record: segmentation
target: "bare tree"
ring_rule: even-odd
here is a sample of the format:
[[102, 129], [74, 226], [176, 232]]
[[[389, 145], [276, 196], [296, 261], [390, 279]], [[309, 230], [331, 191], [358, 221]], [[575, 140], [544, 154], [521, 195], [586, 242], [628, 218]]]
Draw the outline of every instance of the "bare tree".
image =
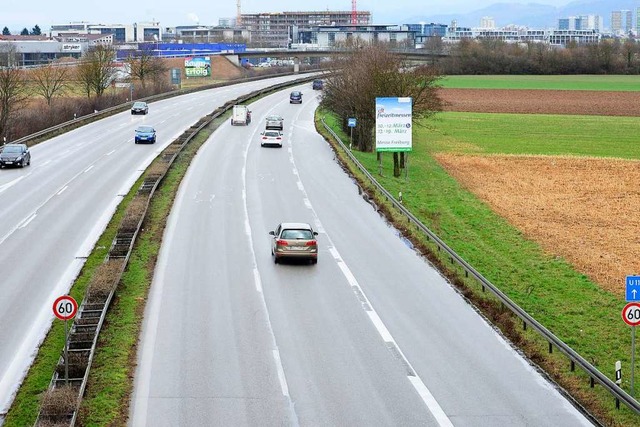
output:
[[168, 70], [163, 61], [159, 58], [153, 55], [151, 47], [145, 47], [130, 54], [125, 61], [128, 65], [130, 69], [130, 75], [141, 82], [142, 87], [145, 88], [147, 80], [157, 81], [159, 77], [165, 74]]
[[[385, 44], [370, 44], [359, 48], [334, 60], [330, 66], [331, 74], [327, 77], [322, 101], [322, 105], [334, 112], [342, 119], [345, 126], [347, 117], [355, 117], [359, 120], [354, 141], [357, 148], [363, 151], [372, 151], [375, 121], [375, 97], [411, 97], [413, 101], [413, 115], [416, 120], [427, 118], [442, 110], [442, 101], [437, 94], [439, 74], [433, 67], [427, 66], [410, 67], [398, 56], [390, 52]], [[399, 156], [394, 155], [394, 175], [399, 177], [402, 164]]]
[[16, 49], [13, 45], [0, 46], [0, 136], [7, 136], [9, 128], [8, 124], [11, 117], [18, 108], [20, 104], [28, 98], [27, 85], [23, 70], [18, 67], [18, 53]]
[[99, 44], [90, 48], [77, 68], [77, 80], [79, 81], [88, 97], [94, 92], [99, 98], [104, 92], [114, 78], [117, 70], [114, 63], [115, 57], [115, 48], [111, 46]]
[[70, 74], [69, 67], [62, 65], [58, 65], [50, 63], [44, 66], [38, 67], [30, 73], [34, 83], [34, 92], [42, 96], [46, 101], [48, 106], [51, 106], [52, 101], [55, 96], [63, 94], [67, 87]]

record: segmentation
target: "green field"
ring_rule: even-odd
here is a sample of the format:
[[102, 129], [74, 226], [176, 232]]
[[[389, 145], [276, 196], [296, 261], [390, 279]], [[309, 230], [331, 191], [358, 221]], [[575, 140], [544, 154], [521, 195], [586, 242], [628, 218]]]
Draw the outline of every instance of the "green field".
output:
[[[632, 137], [624, 137], [627, 131], [631, 136], [640, 124], [639, 118], [459, 113], [441, 113], [426, 126], [416, 127], [412, 152], [409, 157], [409, 179], [392, 177], [392, 156], [386, 152], [383, 156], [383, 176], [379, 176], [375, 153], [353, 152], [359, 160], [392, 195], [402, 192], [404, 205], [461, 256], [525, 310], [609, 377], [615, 378], [614, 365], [616, 360], [621, 360], [625, 371], [630, 372], [630, 330], [619, 317], [624, 300], [603, 290], [561, 258], [545, 253], [535, 242], [524, 239], [520, 232], [464, 188], [435, 161], [432, 155], [437, 152], [536, 154], [575, 154], [589, 156], [640, 158], [640, 149]], [[596, 387], [596, 394], [606, 418], [622, 425], [639, 425], [640, 419], [627, 409], [616, 410], [608, 393]], [[628, 390], [630, 378], [626, 375], [622, 386]], [[343, 140], [348, 141], [348, 135], [342, 134]], [[582, 378], [585, 390], [588, 381]], [[523, 132], [522, 128], [535, 130]]]
[[502, 89], [533, 89], [556, 90], [578, 90], [601, 91], [640, 91], [640, 76], [634, 75], [465, 75], [457, 76], [444, 77], [440, 82], [444, 88]]
[[570, 155], [640, 159], [640, 146], [638, 134], [640, 127], [640, 117], [586, 116], [556, 115], [514, 114], [446, 112], [440, 113], [428, 123], [429, 128], [417, 125], [414, 137], [417, 141], [417, 148], [424, 144], [427, 151], [452, 151], [465, 153], [488, 154]]

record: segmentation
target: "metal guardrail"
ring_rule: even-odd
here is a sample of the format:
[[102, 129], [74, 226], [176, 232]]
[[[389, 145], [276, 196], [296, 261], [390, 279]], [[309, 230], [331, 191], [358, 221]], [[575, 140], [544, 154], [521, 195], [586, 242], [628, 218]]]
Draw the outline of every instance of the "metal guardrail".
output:
[[513, 313], [521, 319], [525, 328], [529, 325], [537, 331], [548, 341], [550, 353], [553, 345], [570, 359], [572, 371], [576, 363], [591, 377], [591, 388], [595, 382], [603, 386], [616, 400], [616, 404], [621, 401], [635, 413], [640, 415], [640, 403], [565, 343], [511, 300], [496, 286], [483, 276], [452, 249], [391, 195], [357, 159], [334, 131], [321, 119], [326, 130], [330, 132], [357, 168], [367, 177], [380, 193], [401, 212], [430, 239], [434, 241], [438, 248], [444, 250], [451, 260], [456, 262], [464, 270], [466, 275], [470, 275], [480, 283], [483, 287], [488, 289]]
[[[227, 102], [212, 113], [202, 118], [188, 129], [180, 136], [165, 148], [157, 157], [160, 157], [178, 141], [179, 145], [178, 150], [171, 150], [171, 156], [166, 159], [167, 167], [162, 175], [154, 177], [151, 183], [146, 178], [138, 190], [138, 195], [145, 194], [147, 198], [144, 211], [141, 215], [135, 230], [127, 239], [128, 245], [125, 253], [119, 253], [117, 257], [123, 259], [123, 264], [116, 279], [114, 279], [114, 286], [107, 297], [104, 304], [101, 308], [91, 307], [85, 310], [89, 304], [87, 302], [88, 292], [84, 297], [77, 315], [76, 319], [84, 319], [83, 315], [88, 311], [92, 313], [92, 317], [100, 311], [98, 322], [87, 326], [95, 327], [85, 371], [78, 389], [78, 399], [73, 413], [68, 415], [69, 426], [74, 427], [77, 420], [78, 409], [85, 392], [101, 328], [105, 319], [111, 301], [116, 290], [116, 285], [120, 280], [128, 262], [150, 202], [158, 186], [179, 154], [190, 141], [206, 126], [232, 108], [234, 104], [241, 103], [261, 95], [286, 87], [310, 81], [316, 77], [312, 76], [277, 84], [257, 90]], [[48, 389], [54, 389], [58, 382], [67, 382], [60, 379], [58, 373], [54, 372]], [[80, 325], [74, 320], [71, 330], [84, 327], [86, 325]], [[38, 426], [41, 420], [42, 411], [37, 416], [34, 426]], [[76, 385], [81, 378], [69, 379], [69, 383]], [[116, 233], [112, 247], [113, 249], [119, 233]], [[63, 360], [64, 356], [60, 357], [59, 364]], [[63, 422], [56, 422], [56, 425], [62, 425]]]

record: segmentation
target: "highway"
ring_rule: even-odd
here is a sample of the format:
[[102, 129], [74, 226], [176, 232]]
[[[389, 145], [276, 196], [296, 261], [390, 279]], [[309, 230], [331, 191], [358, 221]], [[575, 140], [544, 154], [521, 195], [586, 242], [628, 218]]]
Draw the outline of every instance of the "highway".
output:
[[[336, 162], [332, 150], [313, 127], [316, 94], [308, 83], [299, 87], [304, 93], [302, 105], [289, 105], [287, 91], [263, 98], [252, 105], [253, 121], [248, 127], [220, 126], [194, 159], [181, 186], [168, 222], [146, 310], [139, 350], [129, 424], [136, 427], [190, 425], [225, 426], [397, 426], [401, 425], [450, 426], [582, 426], [591, 424], [573, 405], [494, 330], [431, 265], [410, 248], [362, 197], [354, 183]], [[309, 222], [319, 233], [318, 265], [295, 263], [273, 264], [268, 233], [280, 222]], [[284, 118], [284, 148], [260, 147], [260, 136], [267, 114], [280, 113]]]
[[[22, 169], [0, 169], [0, 264], [2, 271], [0, 282], [0, 389], [0, 417], [6, 412], [16, 390], [53, 320], [52, 305], [57, 296], [67, 293], [84, 262], [121, 200], [156, 155], [176, 137], [202, 117], [229, 100], [259, 88], [300, 76], [269, 79], [219, 88], [150, 103], [149, 114], [132, 116], [128, 111], [98, 121], [51, 139], [31, 148], [32, 158], [31, 165]], [[134, 128], [141, 123], [156, 126], [159, 141], [154, 145], [137, 145], [133, 143]]]

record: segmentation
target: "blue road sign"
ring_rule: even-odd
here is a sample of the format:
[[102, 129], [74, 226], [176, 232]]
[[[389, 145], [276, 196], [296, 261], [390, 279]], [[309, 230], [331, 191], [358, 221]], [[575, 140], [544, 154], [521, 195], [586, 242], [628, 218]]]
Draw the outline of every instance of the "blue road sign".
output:
[[348, 118], [348, 127], [356, 127], [356, 118]]
[[633, 302], [640, 301], [640, 276], [626, 276], [626, 301]]

